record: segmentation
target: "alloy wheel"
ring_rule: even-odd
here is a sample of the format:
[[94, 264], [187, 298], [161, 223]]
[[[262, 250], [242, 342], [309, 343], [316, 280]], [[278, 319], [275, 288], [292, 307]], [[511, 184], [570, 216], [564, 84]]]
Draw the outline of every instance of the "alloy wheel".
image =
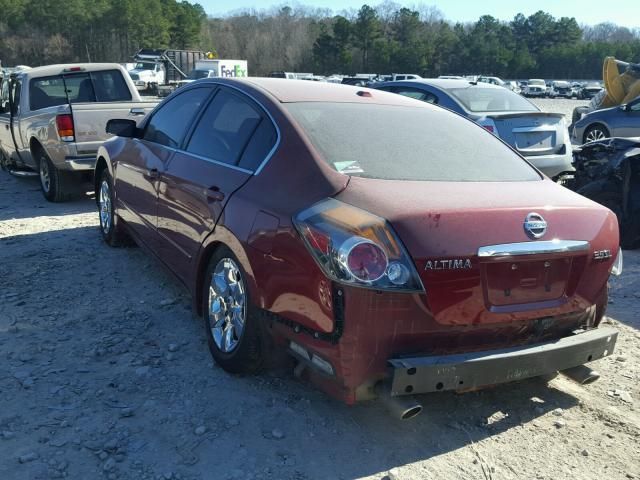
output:
[[587, 134], [585, 140], [588, 142], [599, 140], [606, 138], [605, 134], [601, 129], [597, 128], [592, 128]]
[[43, 157], [40, 161], [40, 166], [39, 171], [41, 184], [44, 192], [48, 193], [51, 186], [51, 182], [49, 168], [47, 160]]
[[219, 350], [225, 353], [230, 353], [237, 347], [241, 340], [245, 329], [246, 313], [246, 292], [241, 272], [237, 264], [230, 258], [222, 258], [216, 265], [212, 275], [209, 290], [208, 310], [209, 324], [214, 341]]
[[107, 235], [111, 227], [111, 217], [112, 209], [110, 191], [109, 183], [104, 179], [101, 184], [99, 196], [100, 220], [101, 227], [104, 233]]

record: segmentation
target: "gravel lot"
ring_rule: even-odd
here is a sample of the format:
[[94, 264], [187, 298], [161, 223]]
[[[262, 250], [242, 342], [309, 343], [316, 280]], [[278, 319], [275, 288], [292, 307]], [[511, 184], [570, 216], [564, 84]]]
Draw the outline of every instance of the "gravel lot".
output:
[[[626, 252], [624, 275], [613, 282], [609, 322], [621, 330], [616, 354], [595, 364], [604, 378], [583, 388], [560, 376], [548, 384], [533, 380], [461, 395], [447, 393], [421, 396], [426, 411], [413, 421], [401, 422], [389, 417], [377, 403], [348, 407], [297, 381], [289, 371], [272, 372], [258, 377], [232, 377], [216, 366], [209, 356], [202, 322], [192, 314], [189, 298], [170, 274], [139, 248], [111, 249], [103, 244], [98, 231], [95, 204], [90, 197], [53, 205], [43, 199], [36, 179], [18, 179], [0, 171], [0, 452], [0, 479], [72, 478], [77, 479], [392, 479], [640, 479], [640, 252]], [[577, 101], [542, 101], [566, 104], [569, 113]]]

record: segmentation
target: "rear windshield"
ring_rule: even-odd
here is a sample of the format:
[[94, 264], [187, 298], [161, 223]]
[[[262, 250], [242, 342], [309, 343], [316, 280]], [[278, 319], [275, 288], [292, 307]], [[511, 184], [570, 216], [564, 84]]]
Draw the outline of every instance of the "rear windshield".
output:
[[44, 77], [32, 79], [30, 83], [30, 107], [32, 111], [54, 106], [63, 105], [68, 102], [73, 103], [107, 102], [128, 101], [133, 99], [120, 70], [101, 71]]
[[447, 92], [456, 98], [468, 111], [475, 112], [523, 111], [538, 111], [537, 107], [523, 97], [506, 88], [488, 88], [480, 86], [470, 86], [462, 88], [447, 89]]
[[428, 105], [413, 107], [349, 103], [302, 102], [285, 104], [287, 109], [303, 129], [324, 160], [337, 171], [349, 175], [370, 178], [396, 180], [439, 181], [533, 181], [542, 178], [523, 159], [489, 132], [467, 120], [442, 108]]
[[207, 78], [210, 71], [206, 70], [192, 70], [187, 77], [189, 79], [197, 80], [198, 79]]

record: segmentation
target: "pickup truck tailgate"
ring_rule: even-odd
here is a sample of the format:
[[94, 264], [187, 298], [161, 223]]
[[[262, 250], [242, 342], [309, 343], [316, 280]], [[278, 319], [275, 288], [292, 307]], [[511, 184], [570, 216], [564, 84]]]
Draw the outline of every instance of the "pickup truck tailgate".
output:
[[107, 122], [111, 119], [132, 119], [139, 123], [157, 104], [156, 100], [147, 102], [126, 102], [104, 103], [74, 103], [72, 107], [77, 151], [78, 155], [95, 154], [102, 143], [110, 137], [105, 130]]

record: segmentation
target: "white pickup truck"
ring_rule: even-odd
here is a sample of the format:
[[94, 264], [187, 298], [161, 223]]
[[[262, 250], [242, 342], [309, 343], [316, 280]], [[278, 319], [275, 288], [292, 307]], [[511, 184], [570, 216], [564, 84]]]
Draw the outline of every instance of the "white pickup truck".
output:
[[128, 118], [140, 121], [159, 101], [142, 101], [133, 83], [124, 68], [117, 64], [105, 63], [84, 64], [43, 66], [15, 73], [3, 79], [0, 100], [0, 164], [6, 169], [17, 171], [31, 170], [38, 173], [44, 197], [50, 201], [62, 201], [75, 191], [81, 182], [87, 180], [93, 173], [98, 147], [111, 136], [104, 131], [108, 120], [116, 118]]

